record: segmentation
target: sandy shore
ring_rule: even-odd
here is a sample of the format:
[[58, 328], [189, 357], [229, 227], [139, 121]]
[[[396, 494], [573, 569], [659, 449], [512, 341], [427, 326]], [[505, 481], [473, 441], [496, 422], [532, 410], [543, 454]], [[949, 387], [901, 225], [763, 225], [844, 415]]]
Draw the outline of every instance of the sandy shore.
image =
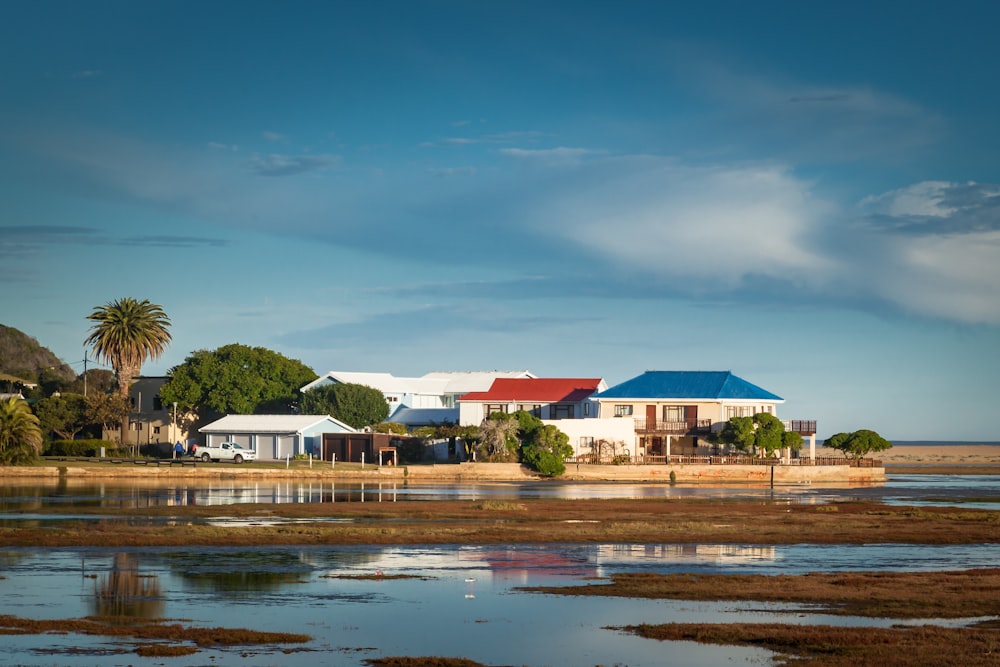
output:
[[[934, 446], [898, 445], [886, 451], [871, 455], [872, 458], [881, 459], [886, 465], [903, 464], [971, 465], [1000, 465], [1000, 445], [964, 445]], [[817, 456], [843, 456], [839, 451], [817, 447]]]

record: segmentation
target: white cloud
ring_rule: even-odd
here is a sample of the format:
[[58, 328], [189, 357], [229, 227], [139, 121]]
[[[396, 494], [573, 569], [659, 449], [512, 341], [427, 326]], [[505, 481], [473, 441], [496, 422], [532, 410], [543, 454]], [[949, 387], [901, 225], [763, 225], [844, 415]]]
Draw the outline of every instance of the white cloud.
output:
[[266, 140], [272, 142], [278, 142], [287, 140], [287, 135], [281, 133], [270, 131], [262, 131], [261, 136]]
[[807, 235], [822, 223], [831, 206], [811, 195], [809, 184], [793, 177], [782, 166], [764, 165], [737, 167], [689, 167], [668, 159], [647, 156], [599, 160], [601, 176], [586, 188], [565, 193], [541, 212], [540, 218], [558, 221], [557, 234], [622, 267], [667, 279], [690, 281], [704, 289], [736, 288], [749, 276], [765, 276], [794, 283], [810, 283], [830, 270], [832, 262], [811, 246]]
[[863, 199], [859, 205], [863, 210], [873, 213], [878, 213], [891, 216], [914, 215], [940, 217], [947, 217], [953, 214], [957, 209], [943, 205], [948, 190], [953, 184], [943, 181], [926, 181], [878, 195], [869, 196]]
[[283, 176], [294, 175], [311, 171], [321, 171], [336, 165], [340, 159], [336, 156], [327, 154], [309, 155], [294, 155], [270, 154], [265, 156], [254, 155], [248, 163], [251, 169], [260, 175], [271, 176]]

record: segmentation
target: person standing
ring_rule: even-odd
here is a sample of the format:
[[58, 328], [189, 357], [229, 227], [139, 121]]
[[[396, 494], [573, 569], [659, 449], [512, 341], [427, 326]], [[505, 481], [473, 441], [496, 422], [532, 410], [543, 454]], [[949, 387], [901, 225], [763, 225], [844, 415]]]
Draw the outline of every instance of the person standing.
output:
[[177, 441], [173, 449], [173, 454], [175, 459], [178, 459], [182, 457], [184, 452], [184, 447], [180, 441]]

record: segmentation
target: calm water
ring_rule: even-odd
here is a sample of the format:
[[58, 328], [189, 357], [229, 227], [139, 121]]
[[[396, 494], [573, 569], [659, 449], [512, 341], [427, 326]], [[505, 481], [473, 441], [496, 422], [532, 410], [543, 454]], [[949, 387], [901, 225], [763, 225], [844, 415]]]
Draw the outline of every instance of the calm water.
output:
[[330, 482], [231, 482], [211, 484], [186, 482], [138, 486], [126, 484], [66, 483], [57, 482], [5, 484], [0, 490], [0, 516], [42, 508], [64, 507], [69, 511], [77, 507], [140, 508], [156, 506], [217, 505], [240, 503], [297, 503], [392, 502], [402, 500], [510, 500], [540, 498], [573, 499], [596, 498], [674, 498], [697, 497], [781, 499], [797, 503], [822, 503], [851, 499], [862, 499], [897, 504], [931, 504], [972, 506], [1000, 510], [1000, 476], [982, 475], [890, 475], [888, 482], [878, 485], [844, 487], [815, 485], [759, 486], [746, 485], [726, 486], [669, 484], [536, 482], [451, 485], [434, 484]]
[[[753, 573], [767, 574], [847, 570], [928, 570], [996, 566], [1000, 561], [1000, 545], [924, 546], [888, 544], [853, 546], [831, 545], [606, 544], [602, 545], [520, 545], [516, 547], [319, 547], [111, 549], [10, 549], [0, 553], [0, 613], [30, 618], [71, 618], [97, 613], [177, 619], [187, 625], [307, 633], [315, 639], [286, 654], [281, 646], [203, 650], [191, 657], [146, 659], [112, 652], [134, 644], [107, 638], [70, 635], [2, 636], [0, 665], [361, 665], [364, 658], [393, 655], [460, 655], [491, 665], [668, 665], [771, 664], [767, 651], [657, 642], [620, 634], [604, 627], [634, 623], [756, 621], [873, 625], [891, 622], [817, 615], [780, 605], [703, 603], [547, 596], [520, 592], [519, 586], [570, 584], [623, 571]], [[799, 502], [829, 502], [839, 498], [864, 497], [891, 502], [969, 502], [999, 495], [995, 478], [910, 476], [893, 479], [883, 487], [843, 489], [718, 489], [624, 484], [534, 484], [433, 487], [362, 488], [358, 485], [276, 485], [138, 488], [5, 487], [0, 503], [2, 521], [15, 524], [41, 507], [63, 507], [63, 521], [77, 508], [249, 502], [383, 502], [421, 498], [634, 497], [719, 494], [773, 497]], [[380, 571], [385, 575], [411, 575], [413, 579], [342, 579], [342, 575], [371, 575]], [[128, 595], [114, 595], [118, 587], [127, 588]]]

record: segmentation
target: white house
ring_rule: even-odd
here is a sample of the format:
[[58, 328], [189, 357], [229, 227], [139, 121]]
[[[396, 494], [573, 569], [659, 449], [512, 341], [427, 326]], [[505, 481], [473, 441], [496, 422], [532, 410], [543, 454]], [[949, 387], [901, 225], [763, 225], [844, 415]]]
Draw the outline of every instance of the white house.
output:
[[524, 370], [514, 371], [482, 371], [432, 372], [420, 377], [397, 377], [387, 373], [330, 371], [316, 380], [302, 387], [300, 391], [305, 392], [328, 384], [341, 383], [359, 384], [379, 390], [385, 397], [390, 409], [388, 420], [413, 426], [450, 422], [457, 423], [459, 416], [457, 399], [466, 393], [487, 390], [496, 378], [531, 378], [535, 376]]
[[356, 429], [327, 415], [228, 415], [199, 429], [206, 437], [206, 445], [216, 445], [227, 441], [234, 442], [257, 452], [260, 459], [283, 459], [301, 454], [321, 455], [323, 433], [353, 433]]

